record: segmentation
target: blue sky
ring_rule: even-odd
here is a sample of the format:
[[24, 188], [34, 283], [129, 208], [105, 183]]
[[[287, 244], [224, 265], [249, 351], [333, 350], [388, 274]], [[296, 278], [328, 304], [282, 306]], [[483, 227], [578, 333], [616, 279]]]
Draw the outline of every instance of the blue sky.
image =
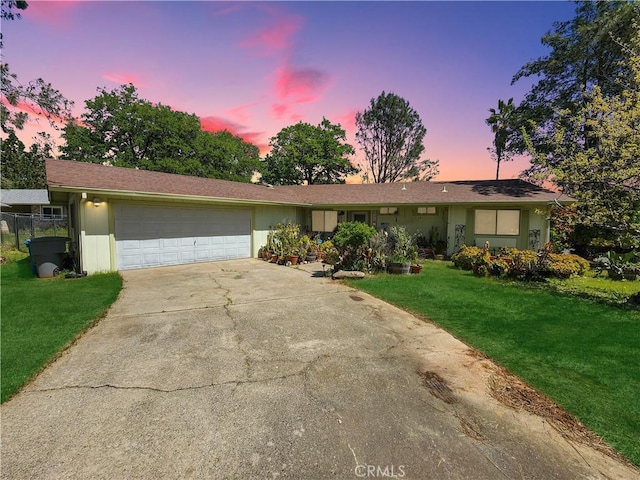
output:
[[[511, 78], [524, 63], [548, 53], [539, 40], [555, 21], [564, 21], [574, 17], [575, 4], [568, 2], [159, 2], [31, 1], [21, 20], [2, 24], [5, 40], [4, 59], [23, 80], [43, 77], [76, 103], [76, 114], [81, 114], [85, 100], [95, 97], [97, 87], [115, 88], [122, 83], [134, 82], [143, 98], [200, 116], [207, 130], [227, 129], [260, 146], [262, 153], [268, 151], [268, 140], [282, 128], [298, 121], [319, 123], [323, 116], [342, 124], [356, 149], [354, 115], [384, 90], [402, 96], [418, 111], [427, 130], [425, 157], [440, 161], [440, 180], [494, 178], [495, 166], [486, 150], [493, 138], [484, 120], [500, 98], [520, 101], [535, 79], [524, 79], [511, 87]], [[526, 165], [526, 159], [503, 166], [501, 178], [514, 178]], [[45, 126], [42, 121], [29, 126], [22, 135], [25, 142]]]

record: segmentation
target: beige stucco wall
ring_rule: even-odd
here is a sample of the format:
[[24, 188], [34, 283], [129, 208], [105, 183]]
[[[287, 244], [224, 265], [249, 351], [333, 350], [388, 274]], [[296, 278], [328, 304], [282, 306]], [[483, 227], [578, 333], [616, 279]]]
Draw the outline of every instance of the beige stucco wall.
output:
[[95, 207], [91, 200], [82, 200], [79, 205], [81, 250], [81, 259], [82, 269], [86, 271], [90, 274], [103, 271], [110, 271], [115, 269], [112, 260], [112, 256], [110, 236], [110, 207], [109, 202], [102, 198], [101, 204]]

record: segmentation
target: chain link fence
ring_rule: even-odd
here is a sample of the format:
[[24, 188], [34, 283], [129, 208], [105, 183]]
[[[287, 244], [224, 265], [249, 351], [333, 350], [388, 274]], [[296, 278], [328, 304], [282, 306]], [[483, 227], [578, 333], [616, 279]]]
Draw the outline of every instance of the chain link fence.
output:
[[0, 216], [0, 240], [3, 247], [13, 247], [24, 252], [28, 252], [28, 248], [24, 243], [27, 239], [52, 236], [59, 237], [68, 237], [68, 221], [67, 217], [41, 215], [35, 214], [22, 214], [2, 212]]

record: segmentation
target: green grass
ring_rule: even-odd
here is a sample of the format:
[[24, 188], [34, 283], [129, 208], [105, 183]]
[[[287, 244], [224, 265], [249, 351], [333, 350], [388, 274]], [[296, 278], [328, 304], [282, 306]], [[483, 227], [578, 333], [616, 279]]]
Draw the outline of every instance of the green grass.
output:
[[640, 466], [640, 312], [621, 308], [538, 288], [532, 288], [491, 278], [478, 278], [471, 273], [455, 269], [447, 262], [427, 262], [422, 274], [407, 276], [381, 275], [350, 282], [352, 286], [429, 319], [488, 356], [552, 398], [635, 464]]
[[1, 355], [1, 377], [0, 402], [6, 401], [81, 333], [91, 326], [117, 298], [122, 284], [121, 278], [117, 273], [101, 274], [78, 279], [65, 279], [61, 277], [49, 279], [40, 279], [31, 274], [30, 258], [22, 252], [2, 252], [10, 260], [1, 267]]

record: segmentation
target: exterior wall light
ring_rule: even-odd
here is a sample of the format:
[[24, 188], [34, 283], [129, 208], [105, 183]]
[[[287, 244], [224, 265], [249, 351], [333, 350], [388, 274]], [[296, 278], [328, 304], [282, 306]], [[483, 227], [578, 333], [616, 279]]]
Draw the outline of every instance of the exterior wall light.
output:
[[93, 200], [93, 204], [95, 207], [99, 207], [101, 205], [101, 201], [98, 197], [94, 197]]

